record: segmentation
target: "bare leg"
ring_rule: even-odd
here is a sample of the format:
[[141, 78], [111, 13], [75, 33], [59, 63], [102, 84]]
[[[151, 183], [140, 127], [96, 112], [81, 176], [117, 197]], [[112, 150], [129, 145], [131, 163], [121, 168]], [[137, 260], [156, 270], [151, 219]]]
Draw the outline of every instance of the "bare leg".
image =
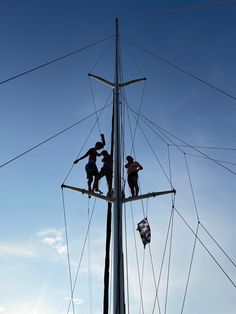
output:
[[100, 171], [95, 177], [94, 183], [93, 186], [93, 190], [95, 191], [102, 192], [100, 191], [99, 190], [99, 186], [98, 188], [99, 182], [99, 180], [105, 175]]
[[92, 176], [88, 178], [88, 190], [91, 191], [91, 186], [93, 179], [93, 177]]
[[106, 174], [107, 185], [108, 187], [108, 193], [110, 196], [112, 189], [112, 173], [107, 173], [109, 174]]
[[93, 190], [96, 190], [94, 191], [98, 190], [98, 179], [99, 181], [98, 176], [96, 176], [94, 182], [93, 186]]
[[131, 194], [133, 196], [135, 196], [135, 190], [134, 186], [130, 186]]

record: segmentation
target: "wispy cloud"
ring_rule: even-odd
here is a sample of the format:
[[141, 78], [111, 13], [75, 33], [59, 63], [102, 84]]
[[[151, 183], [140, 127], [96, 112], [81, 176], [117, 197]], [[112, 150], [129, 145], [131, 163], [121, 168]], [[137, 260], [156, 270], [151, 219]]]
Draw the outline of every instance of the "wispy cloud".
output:
[[[84, 300], [80, 298], [75, 298], [73, 299], [74, 301], [75, 306], [76, 305], [80, 305], [84, 304]], [[66, 301], [70, 301], [70, 298], [69, 297], [65, 297], [64, 300]]]
[[48, 228], [38, 232], [38, 234], [37, 235], [42, 243], [48, 246], [56, 251], [59, 255], [64, 256], [66, 253], [67, 252], [64, 238], [64, 229]]
[[6, 308], [2, 306], [0, 306], [0, 313], [5, 313], [6, 312]]
[[[0, 254], [8, 255], [13, 256], [25, 257], [34, 255], [34, 253], [33, 248], [27, 245], [15, 244], [4, 243], [0, 243]], [[0, 309], [0, 314], [1, 312], [1, 307]]]

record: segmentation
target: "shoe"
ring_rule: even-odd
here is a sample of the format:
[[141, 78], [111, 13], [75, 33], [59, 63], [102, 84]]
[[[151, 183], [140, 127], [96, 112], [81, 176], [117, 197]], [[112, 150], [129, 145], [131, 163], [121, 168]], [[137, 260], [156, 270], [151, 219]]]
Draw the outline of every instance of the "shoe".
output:
[[102, 190], [101, 192], [97, 187], [95, 190], [94, 188], [94, 192], [96, 192], [100, 194], [103, 194]]

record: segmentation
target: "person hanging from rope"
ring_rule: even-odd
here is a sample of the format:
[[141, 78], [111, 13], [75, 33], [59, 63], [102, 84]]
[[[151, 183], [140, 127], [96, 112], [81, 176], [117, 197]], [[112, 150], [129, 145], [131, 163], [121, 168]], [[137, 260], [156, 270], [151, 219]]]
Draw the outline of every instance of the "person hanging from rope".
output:
[[110, 196], [111, 196], [112, 186], [112, 177], [113, 165], [112, 156], [105, 150], [104, 149], [101, 153], [102, 157], [103, 155], [102, 163], [103, 161], [103, 165], [101, 169], [98, 174], [97, 178], [95, 180], [94, 185], [94, 189], [95, 191], [99, 191], [98, 188], [98, 183], [101, 178], [105, 176], [107, 181], [108, 188], [108, 192], [107, 195]]
[[131, 195], [134, 196], [138, 196], [139, 192], [138, 179], [138, 171], [143, 169], [143, 168], [136, 160], [135, 162], [132, 156], [127, 156], [126, 159], [128, 162], [125, 166], [126, 169], [127, 167], [128, 183], [131, 191]]
[[[74, 161], [74, 164], [76, 164], [81, 160], [87, 157], [89, 157], [88, 162], [85, 167], [86, 173], [87, 173], [88, 185], [88, 189], [89, 191], [93, 191], [95, 187], [94, 186], [95, 182], [97, 179], [98, 173], [98, 169], [96, 164], [97, 156], [101, 156], [101, 153], [96, 152], [104, 147], [104, 146], [102, 142], [96, 142], [95, 146], [89, 149], [86, 154], [79, 158]], [[92, 184], [94, 182], [93, 186], [92, 188]]]

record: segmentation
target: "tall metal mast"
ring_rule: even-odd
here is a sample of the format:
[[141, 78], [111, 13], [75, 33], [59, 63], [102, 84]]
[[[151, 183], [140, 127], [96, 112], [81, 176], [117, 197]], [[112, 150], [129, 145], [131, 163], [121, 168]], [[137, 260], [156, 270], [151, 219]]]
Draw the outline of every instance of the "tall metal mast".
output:
[[[121, 185], [121, 155], [123, 151], [121, 143], [121, 105], [120, 96], [122, 87], [145, 80], [147, 79], [144, 77], [125, 82], [121, 82], [120, 77], [120, 58], [119, 51], [120, 53], [119, 40], [119, 27], [118, 20], [116, 17], [116, 34], [115, 57], [115, 82], [113, 83], [99, 76], [90, 73], [88, 75], [107, 85], [113, 89], [113, 108], [114, 128], [112, 133], [114, 134], [113, 140], [114, 172], [114, 194], [108, 196], [100, 195], [92, 191], [85, 190], [85, 189], [63, 184], [61, 186], [62, 188], [66, 188], [101, 199], [113, 204], [113, 242], [114, 240], [113, 252], [113, 314], [125, 314], [125, 304], [124, 281], [124, 265], [123, 252], [122, 229], [122, 204], [128, 202], [137, 200], [176, 192], [174, 189], [167, 191], [154, 192], [150, 193], [126, 198], [122, 195], [123, 193]], [[108, 297], [106, 297], [107, 304], [104, 307], [104, 313], [108, 313]]]
[[114, 243], [113, 260], [114, 265], [113, 274], [113, 314], [125, 314], [124, 286], [124, 267], [123, 256], [122, 233], [122, 200], [121, 177], [121, 124], [120, 91], [121, 84], [120, 80], [119, 45], [119, 31], [118, 20], [116, 17], [116, 40], [115, 57], [116, 55], [115, 64], [115, 80], [113, 96], [114, 105], [114, 196], [113, 219], [113, 239]]

